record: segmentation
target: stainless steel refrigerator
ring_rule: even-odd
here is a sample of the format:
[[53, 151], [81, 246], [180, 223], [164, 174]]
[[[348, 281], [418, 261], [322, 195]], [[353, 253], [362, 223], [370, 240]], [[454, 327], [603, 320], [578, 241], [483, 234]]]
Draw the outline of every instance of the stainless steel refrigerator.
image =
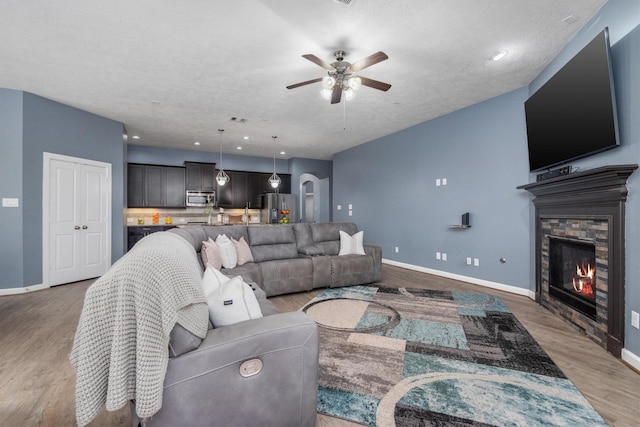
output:
[[[261, 223], [267, 223], [267, 224], [288, 222], [289, 223], [293, 223], [298, 222], [297, 196], [293, 194], [267, 193], [261, 195]], [[283, 211], [289, 211], [289, 213], [283, 213]], [[284, 218], [288, 218], [287, 219], [283, 221]]]

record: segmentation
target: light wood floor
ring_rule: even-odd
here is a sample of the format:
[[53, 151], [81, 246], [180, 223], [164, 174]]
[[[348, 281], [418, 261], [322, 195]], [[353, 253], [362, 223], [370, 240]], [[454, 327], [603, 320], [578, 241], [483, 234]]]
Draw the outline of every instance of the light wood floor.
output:
[[[0, 426], [75, 426], [74, 374], [68, 360], [85, 292], [91, 281], [86, 281], [21, 295], [0, 297]], [[587, 338], [528, 298], [480, 287], [466, 283], [390, 266], [384, 264], [382, 282], [393, 286], [482, 292], [498, 295], [563, 371], [607, 421], [614, 426], [638, 426], [640, 421], [640, 375]], [[271, 298], [272, 302], [282, 311], [296, 311], [320, 291]], [[110, 426], [131, 425], [128, 407], [116, 412], [103, 412], [92, 422], [91, 426]], [[319, 414], [317, 427], [344, 427], [357, 425]]]

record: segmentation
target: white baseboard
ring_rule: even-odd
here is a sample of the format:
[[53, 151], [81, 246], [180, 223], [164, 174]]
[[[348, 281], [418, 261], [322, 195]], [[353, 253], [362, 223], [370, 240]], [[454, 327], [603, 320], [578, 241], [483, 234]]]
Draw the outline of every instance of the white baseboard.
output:
[[621, 355], [621, 359], [633, 367], [637, 370], [640, 371], [640, 356], [637, 355], [628, 350], [623, 348], [622, 351]]
[[386, 259], [382, 259], [383, 263], [399, 267], [443, 277], [466, 282], [477, 285], [528, 297], [531, 299], [535, 299], [535, 292], [530, 290], [517, 287], [467, 276], [447, 272], [414, 265], [408, 264]]
[[21, 294], [40, 290], [49, 288], [49, 286], [43, 284], [34, 285], [23, 287], [0, 289], [0, 296], [13, 295]]

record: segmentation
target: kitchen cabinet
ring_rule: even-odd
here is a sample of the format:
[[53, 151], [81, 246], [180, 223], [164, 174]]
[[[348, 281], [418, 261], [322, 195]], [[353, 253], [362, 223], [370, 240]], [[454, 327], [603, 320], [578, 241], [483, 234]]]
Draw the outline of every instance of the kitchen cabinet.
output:
[[140, 240], [147, 235], [155, 232], [164, 231], [168, 230], [172, 228], [177, 228], [173, 225], [151, 225], [149, 226], [134, 226], [128, 227], [127, 232], [127, 250], [129, 250]]
[[216, 186], [215, 177], [217, 172], [215, 169], [215, 163], [185, 162], [186, 186], [186, 190], [195, 191], [216, 191]]
[[127, 207], [185, 207], [185, 168], [180, 167], [137, 164], [128, 164], [128, 186]]
[[234, 192], [235, 180], [233, 171], [224, 171], [230, 176], [230, 181], [226, 183], [222, 186], [216, 184], [216, 206], [226, 208], [230, 208], [234, 207]]
[[[226, 171], [231, 180], [223, 186], [217, 186], [216, 192], [217, 206], [225, 208], [244, 208], [248, 206], [253, 209], [257, 209], [261, 208], [261, 195], [267, 193], [272, 193], [275, 191], [269, 184], [268, 179], [272, 174], [268, 173], [237, 171]], [[288, 174], [279, 174], [282, 182], [278, 191], [281, 193], [290, 193], [291, 189], [291, 176]]]

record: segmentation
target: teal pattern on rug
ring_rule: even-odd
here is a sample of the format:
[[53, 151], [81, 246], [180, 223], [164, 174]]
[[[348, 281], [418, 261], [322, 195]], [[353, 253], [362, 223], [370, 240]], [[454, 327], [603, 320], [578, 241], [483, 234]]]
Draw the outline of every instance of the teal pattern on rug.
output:
[[[425, 383], [418, 385], [400, 399], [400, 403], [409, 407], [422, 408], [430, 411], [452, 415], [456, 417], [499, 426], [555, 426], [559, 425], [578, 426], [603, 426], [607, 425], [589, 403], [569, 380], [509, 370], [478, 364], [413, 353], [405, 353], [404, 377], [431, 375], [435, 378], [425, 379]], [[441, 379], [432, 373], [444, 374]]]
[[[376, 333], [392, 338], [396, 338], [421, 343], [453, 348], [465, 349], [469, 349], [463, 328], [459, 325], [449, 324], [418, 319], [412, 319], [402, 318], [397, 326], [382, 333]], [[372, 313], [365, 313], [358, 324], [358, 328], [370, 327], [384, 324], [388, 321], [388, 317]]]
[[[327, 387], [319, 386], [318, 391], [318, 411], [324, 414], [353, 421], [372, 426], [375, 425], [375, 411], [380, 400], [368, 396], [331, 388]], [[344, 414], [348, 414], [348, 418], [344, 417]]]
[[[399, 427], [462, 425], [473, 426], [608, 426], [574, 385], [570, 382], [498, 297], [486, 294], [365, 286], [326, 289], [306, 305], [302, 310], [317, 304], [331, 304], [333, 299], [340, 300], [340, 310], [344, 311], [344, 299], [358, 300], [353, 310], [365, 310], [354, 327], [338, 329], [320, 326], [320, 362], [318, 400], [318, 412], [372, 427], [391, 420]], [[361, 301], [371, 302], [364, 309]]]

